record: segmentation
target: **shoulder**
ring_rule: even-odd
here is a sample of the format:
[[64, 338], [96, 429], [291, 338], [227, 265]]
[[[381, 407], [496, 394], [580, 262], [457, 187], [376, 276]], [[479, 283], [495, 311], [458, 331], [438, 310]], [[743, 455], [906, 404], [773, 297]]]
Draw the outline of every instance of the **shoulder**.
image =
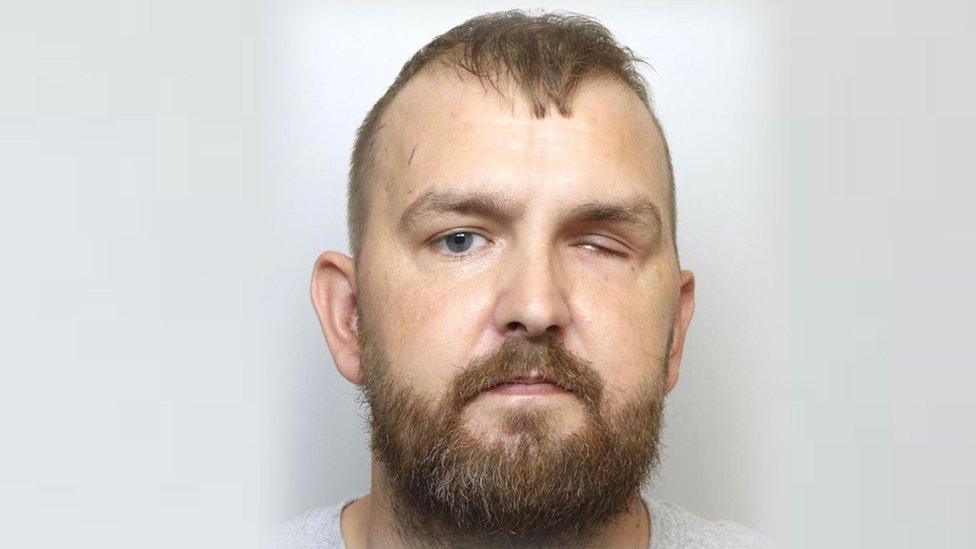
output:
[[727, 520], [712, 521], [695, 515], [677, 504], [648, 498], [645, 501], [651, 514], [652, 530], [651, 549], [661, 549], [690, 547], [716, 549], [754, 549], [769, 549], [773, 547], [772, 542], [762, 535], [740, 524]]
[[269, 549], [341, 549], [345, 547], [341, 532], [341, 516], [343, 508], [358, 498], [348, 498], [329, 507], [311, 509], [283, 523], [277, 525], [268, 531], [265, 537], [265, 546]]

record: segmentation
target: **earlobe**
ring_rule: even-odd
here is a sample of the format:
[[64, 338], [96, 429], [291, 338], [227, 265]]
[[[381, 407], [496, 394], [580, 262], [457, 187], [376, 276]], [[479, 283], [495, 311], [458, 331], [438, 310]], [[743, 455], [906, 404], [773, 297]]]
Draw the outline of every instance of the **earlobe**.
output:
[[665, 393], [669, 394], [678, 381], [681, 361], [686, 337], [695, 308], [695, 283], [694, 274], [688, 270], [681, 270], [680, 275], [679, 303], [676, 312], [672, 332], [672, 344], [670, 354], [668, 358], [668, 376]]
[[311, 299], [319, 320], [328, 346], [340, 374], [349, 381], [355, 384], [361, 383], [362, 379], [360, 363], [356, 281], [354, 261], [344, 254], [329, 250], [320, 255], [314, 266], [311, 284]]

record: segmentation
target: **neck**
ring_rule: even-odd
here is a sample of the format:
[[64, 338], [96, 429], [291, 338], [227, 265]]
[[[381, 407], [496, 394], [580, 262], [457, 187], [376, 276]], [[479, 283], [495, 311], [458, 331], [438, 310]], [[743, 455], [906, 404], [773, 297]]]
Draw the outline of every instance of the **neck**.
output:
[[[382, 467], [373, 461], [371, 472], [372, 478], [370, 493], [351, 504], [343, 511], [341, 519], [341, 529], [346, 546], [350, 549], [377, 548], [405, 548], [418, 546], [401, 536], [393, 511], [393, 494]], [[650, 533], [650, 523], [648, 511], [638, 493], [633, 499], [625, 512], [599, 532], [587, 545], [592, 547], [648, 548]]]

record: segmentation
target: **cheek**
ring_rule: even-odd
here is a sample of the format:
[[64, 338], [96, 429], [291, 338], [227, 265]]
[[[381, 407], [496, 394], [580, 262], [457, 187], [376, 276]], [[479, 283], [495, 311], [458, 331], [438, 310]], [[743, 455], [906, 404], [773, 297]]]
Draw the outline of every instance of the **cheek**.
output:
[[432, 397], [443, 394], [451, 378], [457, 371], [466, 367], [470, 361], [480, 333], [482, 324], [479, 320], [487, 309], [490, 293], [487, 289], [473, 286], [471, 281], [442, 280], [412, 275], [400, 278], [389, 277], [385, 301], [378, 303], [388, 355], [402, 378], [412, 380], [417, 391]]
[[577, 292], [579, 297], [577, 311], [579, 332], [590, 358], [608, 384], [607, 391], [614, 393], [629, 393], [644, 382], [661, 375], [660, 365], [671, 326], [670, 289], [664, 277], [653, 272], [640, 281], [632, 279], [630, 284], [608, 284], [592, 285]]

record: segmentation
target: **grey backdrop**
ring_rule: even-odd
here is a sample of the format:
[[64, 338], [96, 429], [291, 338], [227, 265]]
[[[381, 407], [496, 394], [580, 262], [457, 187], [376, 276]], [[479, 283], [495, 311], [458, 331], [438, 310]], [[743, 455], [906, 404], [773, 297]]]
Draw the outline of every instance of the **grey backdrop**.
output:
[[4, 9], [0, 21], [0, 241], [3, 245], [1, 302], [0, 465], [0, 546], [248, 546], [263, 526], [369, 488], [366, 436], [353, 389], [336, 374], [306, 294], [312, 262], [322, 249], [345, 249], [345, 173], [354, 130], [410, 54], [439, 32], [477, 13], [516, 6], [560, 8], [594, 14], [655, 67], [647, 75], [674, 155], [682, 263], [697, 274], [697, 303], [679, 383], [668, 403], [665, 460], [649, 492], [711, 518], [730, 518], [767, 533], [786, 547], [969, 547], [976, 544], [976, 497], [972, 345], [976, 236], [972, 215], [975, 11], [965, 3], [858, 2], [841, 3], [570, 2], [533, 4], [458, 1], [351, 6], [337, 2], [45, 2]]

